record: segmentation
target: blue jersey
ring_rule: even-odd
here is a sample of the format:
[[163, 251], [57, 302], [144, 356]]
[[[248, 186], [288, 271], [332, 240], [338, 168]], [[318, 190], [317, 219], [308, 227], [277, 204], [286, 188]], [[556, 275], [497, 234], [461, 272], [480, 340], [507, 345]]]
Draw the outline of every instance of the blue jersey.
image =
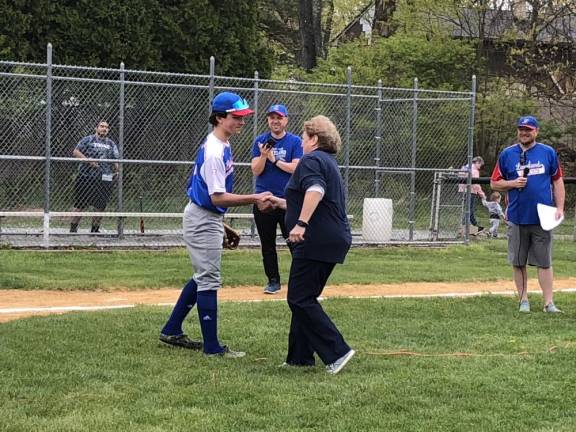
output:
[[212, 133], [210, 133], [200, 147], [198, 151], [193, 172], [189, 181], [187, 189], [187, 194], [189, 198], [193, 203], [210, 211], [222, 214], [226, 212], [227, 208], [217, 207], [213, 204], [210, 196], [215, 193], [231, 193], [233, 189], [233, 160], [231, 148], [229, 143], [221, 141]]
[[[291, 174], [275, 166], [268, 160], [266, 160], [264, 169], [261, 174], [256, 177], [255, 188], [255, 193], [269, 191], [274, 195], [278, 197], [284, 197], [284, 189], [290, 178]], [[291, 162], [295, 159], [300, 159], [303, 153], [301, 139], [297, 136], [287, 132], [281, 140], [275, 140], [275, 144], [272, 150], [276, 160], [280, 160], [286, 162]], [[260, 156], [259, 144], [263, 144], [272, 138], [271, 132], [267, 132], [257, 137], [253, 143], [252, 154], [253, 158]]]
[[563, 176], [556, 151], [550, 146], [541, 143], [537, 143], [525, 152], [525, 163], [521, 164], [522, 147], [518, 144], [513, 145], [503, 150], [499, 157], [491, 177], [491, 181], [506, 180], [513, 180], [523, 175], [525, 166], [529, 169], [526, 186], [522, 190], [515, 188], [507, 191], [507, 208], [506, 215], [508, 220], [516, 225], [540, 224], [537, 212], [537, 204], [553, 205], [553, 197], [552, 182]]

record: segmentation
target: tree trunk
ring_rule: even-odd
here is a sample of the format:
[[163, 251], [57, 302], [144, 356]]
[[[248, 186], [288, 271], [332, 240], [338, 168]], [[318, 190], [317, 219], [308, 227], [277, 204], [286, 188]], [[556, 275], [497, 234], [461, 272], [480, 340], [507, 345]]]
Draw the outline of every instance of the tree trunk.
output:
[[322, 50], [321, 54], [324, 59], [327, 58], [330, 41], [332, 32], [334, 11], [334, 0], [328, 0], [327, 3], [326, 19], [323, 33], [323, 37]]
[[301, 66], [306, 70], [312, 70], [316, 65], [316, 55], [317, 51], [316, 46], [316, 42], [314, 28], [313, 0], [299, 0], [299, 15], [300, 23], [299, 27], [301, 39]]
[[396, 0], [375, 0], [375, 11], [372, 26], [373, 33], [377, 34], [384, 37], [389, 37], [394, 33], [395, 27], [392, 22], [392, 18], [396, 8]]

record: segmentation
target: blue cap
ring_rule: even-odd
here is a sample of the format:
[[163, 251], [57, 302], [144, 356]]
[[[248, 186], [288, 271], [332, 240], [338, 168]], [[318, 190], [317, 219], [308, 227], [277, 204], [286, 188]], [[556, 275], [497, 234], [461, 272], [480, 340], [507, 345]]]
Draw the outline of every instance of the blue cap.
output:
[[287, 109], [284, 105], [280, 104], [273, 104], [275, 105], [271, 105], [267, 112], [267, 114], [275, 113], [283, 117], [288, 117], [288, 113]]
[[217, 112], [230, 113], [236, 116], [244, 116], [248, 115], [253, 114], [254, 111], [249, 108], [247, 101], [235, 93], [229, 92], [222, 92], [217, 95], [213, 100], [212, 105], [212, 112]]
[[537, 119], [535, 117], [531, 116], [523, 116], [518, 119], [517, 126], [518, 128], [523, 127], [528, 128], [533, 130], [539, 128], [539, 124]]

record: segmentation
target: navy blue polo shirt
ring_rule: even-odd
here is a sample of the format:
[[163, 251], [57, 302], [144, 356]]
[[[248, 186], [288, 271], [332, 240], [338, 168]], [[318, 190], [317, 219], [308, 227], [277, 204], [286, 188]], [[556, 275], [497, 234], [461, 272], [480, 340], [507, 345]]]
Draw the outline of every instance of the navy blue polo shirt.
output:
[[288, 183], [285, 190], [287, 208], [285, 221], [288, 231], [292, 230], [300, 215], [306, 190], [317, 183], [324, 188], [325, 193], [308, 223], [304, 236], [305, 240], [295, 245], [293, 252], [293, 257], [332, 263], [343, 263], [351, 244], [352, 237], [346, 214], [346, 202], [342, 178], [334, 155], [318, 149], [303, 156]]

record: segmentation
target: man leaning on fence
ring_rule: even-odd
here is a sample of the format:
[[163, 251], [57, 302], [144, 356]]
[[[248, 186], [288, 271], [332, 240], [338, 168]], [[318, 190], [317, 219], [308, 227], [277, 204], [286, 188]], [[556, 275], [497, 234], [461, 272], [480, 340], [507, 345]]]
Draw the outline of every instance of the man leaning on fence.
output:
[[[94, 207], [95, 211], [104, 212], [111, 195], [114, 176], [118, 171], [118, 163], [102, 161], [81, 162], [75, 184], [75, 194], [74, 211], [80, 212], [90, 206]], [[82, 138], [73, 151], [73, 156], [79, 159], [119, 159], [119, 154], [116, 143], [107, 137], [109, 130], [109, 125], [107, 121], [102, 120], [97, 123], [95, 134]], [[91, 233], [99, 233], [101, 217], [92, 217]], [[70, 228], [71, 233], [77, 233], [81, 216], [74, 216]]]

